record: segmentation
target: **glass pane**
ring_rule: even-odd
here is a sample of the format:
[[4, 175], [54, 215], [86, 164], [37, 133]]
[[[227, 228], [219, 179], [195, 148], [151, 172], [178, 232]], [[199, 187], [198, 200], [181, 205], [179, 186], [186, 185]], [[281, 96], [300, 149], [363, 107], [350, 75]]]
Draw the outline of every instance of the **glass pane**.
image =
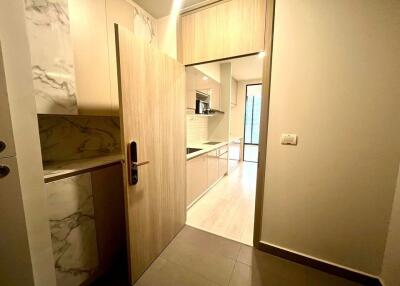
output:
[[249, 161], [258, 162], [258, 155], [259, 133], [260, 129], [261, 107], [261, 101], [262, 87], [261, 83], [256, 85], [248, 85], [246, 88], [246, 102], [245, 131], [245, 135], [244, 160]]
[[247, 97], [246, 102], [245, 121], [245, 143], [250, 144], [252, 140], [252, 131], [253, 105], [253, 97]]
[[259, 132], [260, 126], [261, 106], [261, 96], [255, 96], [257, 97], [252, 97], [254, 98], [253, 111], [252, 136], [251, 143], [254, 144], [259, 144]]

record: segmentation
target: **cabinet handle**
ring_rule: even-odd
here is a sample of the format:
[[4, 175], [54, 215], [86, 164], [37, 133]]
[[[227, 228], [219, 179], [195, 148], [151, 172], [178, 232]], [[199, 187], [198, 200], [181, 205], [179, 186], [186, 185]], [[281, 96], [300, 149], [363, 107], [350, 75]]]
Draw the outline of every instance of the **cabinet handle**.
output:
[[0, 141], [0, 153], [5, 150], [6, 147], [6, 143], [2, 141]]
[[7, 176], [10, 172], [10, 171], [9, 167], [4, 165], [0, 165], [0, 179], [1, 179]]

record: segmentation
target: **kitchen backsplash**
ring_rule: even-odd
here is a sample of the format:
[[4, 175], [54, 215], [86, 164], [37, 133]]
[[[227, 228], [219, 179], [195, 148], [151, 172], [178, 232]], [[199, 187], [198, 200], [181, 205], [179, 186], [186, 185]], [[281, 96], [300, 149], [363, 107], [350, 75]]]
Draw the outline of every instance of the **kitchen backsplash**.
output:
[[39, 127], [42, 155], [44, 163], [49, 163], [57, 161], [63, 161], [89, 158], [113, 154], [117, 154], [121, 152], [120, 123], [118, 117], [86, 116], [50, 115], [38, 115]]
[[189, 115], [186, 115], [187, 125], [187, 144], [199, 143], [204, 142], [208, 140], [208, 117], [204, 116], [192, 115], [187, 114]]

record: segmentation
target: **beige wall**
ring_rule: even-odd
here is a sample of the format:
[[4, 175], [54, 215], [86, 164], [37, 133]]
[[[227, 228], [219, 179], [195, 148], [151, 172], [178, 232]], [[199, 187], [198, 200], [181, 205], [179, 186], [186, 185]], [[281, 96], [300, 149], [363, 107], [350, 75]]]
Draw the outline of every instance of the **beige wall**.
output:
[[[270, 116], [262, 228], [262, 241], [347, 267], [375, 275], [380, 273], [394, 193], [400, 156], [400, 124], [400, 87], [399, 83], [400, 65], [400, 1], [346, 0], [329, 1], [313, 0], [287, 0], [276, 2], [276, 11], [273, 54]], [[280, 145], [281, 133], [294, 133], [299, 135], [299, 143], [297, 147]]]
[[249, 81], [238, 81], [237, 94], [237, 105], [231, 106], [231, 126], [230, 133], [231, 137], [244, 137], [244, 122], [245, 112], [246, 90], [246, 85], [251, 84], [261, 83], [261, 80], [253, 80]]
[[386, 286], [396, 286], [400, 284], [400, 167], [397, 182], [397, 186], [393, 205], [388, 237], [381, 275], [382, 279]]
[[214, 62], [212, 63], [204, 64], [200, 65], [196, 65], [196, 68], [205, 74], [213, 79], [218, 82], [221, 82], [221, 71], [220, 62]]

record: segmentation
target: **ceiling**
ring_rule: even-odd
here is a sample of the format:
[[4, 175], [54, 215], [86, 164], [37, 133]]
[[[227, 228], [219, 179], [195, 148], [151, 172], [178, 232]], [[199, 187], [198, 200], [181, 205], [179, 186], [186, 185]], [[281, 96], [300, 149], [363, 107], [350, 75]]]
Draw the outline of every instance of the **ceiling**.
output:
[[[132, 0], [135, 2], [141, 7], [149, 13], [156, 19], [169, 15], [171, 12], [172, 5], [174, 0]], [[195, 4], [205, 1], [206, 0], [181, 0], [183, 1], [182, 8], [186, 8]]]
[[232, 65], [232, 76], [237, 80], [241, 81], [258, 79], [262, 79], [263, 65], [263, 58], [261, 58], [257, 55], [251, 56], [234, 59], [229, 61]]

